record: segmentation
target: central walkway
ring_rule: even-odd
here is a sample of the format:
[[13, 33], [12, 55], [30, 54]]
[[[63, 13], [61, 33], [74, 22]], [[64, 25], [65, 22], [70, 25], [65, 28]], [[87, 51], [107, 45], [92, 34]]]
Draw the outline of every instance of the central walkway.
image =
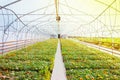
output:
[[67, 80], [66, 76], [66, 72], [63, 61], [61, 53], [61, 49], [60, 42], [58, 39], [58, 45], [56, 53], [55, 58], [54, 66], [51, 78], [51, 80]]

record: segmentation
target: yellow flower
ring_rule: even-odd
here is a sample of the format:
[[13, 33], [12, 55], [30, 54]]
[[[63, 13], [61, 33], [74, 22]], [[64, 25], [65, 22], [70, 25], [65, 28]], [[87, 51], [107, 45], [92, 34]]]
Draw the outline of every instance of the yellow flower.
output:
[[86, 79], [89, 79], [91, 77], [88, 75], [86, 75]]

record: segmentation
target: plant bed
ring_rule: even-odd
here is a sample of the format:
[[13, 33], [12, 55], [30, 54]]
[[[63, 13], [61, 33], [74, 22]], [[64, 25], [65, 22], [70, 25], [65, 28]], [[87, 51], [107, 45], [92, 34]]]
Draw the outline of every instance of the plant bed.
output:
[[118, 50], [120, 51], [120, 38], [116, 38], [106, 37], [81, 37], [77, 38], [78, 40], [90, 43], [98, 45], [109, 48], [113, 49]]
[[13, 80], [50, 80], [51, 75], [53, 68], [54, 62], [54, 58], [56, 51], [57, 43], [57, 39], [51, 39], [41, 42], [39, 42], [27, 47], [20, 50], [14, 51], [9, 53], [5, 55], [0, 57], [0, 80], [2, 79], [9, 80], [13, 78]]
[[120, 75], [118, 71], [120, 71], [120, 58], [116, 57], [111, 55], [97, 50], [86, 46], [81, 44], [77, 42], [74, 42], [70, 40], [64, 39], [61, 40], [62, 46], [62, 51], [63, 59], [66, 69], [66, 73], [68, 80], [118, 80], [120, 79]]

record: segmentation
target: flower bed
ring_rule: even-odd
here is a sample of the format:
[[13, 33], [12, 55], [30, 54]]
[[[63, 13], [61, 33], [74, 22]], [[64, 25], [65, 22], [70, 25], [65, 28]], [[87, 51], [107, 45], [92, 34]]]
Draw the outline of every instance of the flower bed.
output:
[[56, 52], [57, 42], [57, 40], [55, 39], [51, 39], [43, 42], [39, 42], [33, 45], [26, 47], [28, 48], [23, 48], [23, 49], [11, 52], [5, 55], [0, 57], [0, 79], [4, 79], [6, 80], [6, 79], [10, 80], [8, 79], [19, 80], [50, 80], [51, 73], [53, 68], [55, 52]]
[[120, 68], [120, 58], [116, 57], [100, 51], [96, 50], [92, 48], [90, 48], [86, 46], [70, 40], [63, 39], [61, 40], [62, 46], [62, 53], [64, 62], [66, 69], [66, 73], [68, 80], [119, 80], [120, 78], [120, 72], [119, 74]]

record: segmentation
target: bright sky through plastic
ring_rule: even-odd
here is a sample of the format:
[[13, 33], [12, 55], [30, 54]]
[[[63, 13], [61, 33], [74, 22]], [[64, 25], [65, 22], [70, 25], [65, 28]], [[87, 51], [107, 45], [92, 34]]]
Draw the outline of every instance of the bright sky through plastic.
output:
[[[100, 36], [107, 37], [112, 37], [110, 36], [116, 37], [120, 37], [120, 0], [116, 0], [111, 6], [108, 6], [115, 0], [59, 0], [59, 13], [61, 17], [60, 26], [61, 34], [73, 35], [82, 36], [93, 36], [102, 37]], [[12, 9], [14, 11], [18, 14], [26, 14], [27, 13], [40, 8], [43, 8], [43, 9], [31, 14], [41, 14], [39, 15], [28, 15], [20, 19], [26, 24], [33, 20], [34, 22], [30, 23], [29, 26], [36, 26], [45, 33], [55, 34], [56, 36], [57, 32], [57, 24], [55, 20], [56, 20], [54, 0], [21, 0], [21, 1], [17, 3], [7, 7], [8, 8]], [[16, 0], [0, 0], [0, 5], [2, 6], [14, 1]], [[3, 21], [1, 17], [0, 15], [0, 21], [1, 21]], [[35, 21], [34, 21], [36, 18], [41, 18]], [[1, 23], [0, 27], [1, 26], [3, 25], [2, 22]], [[42, 7], [44, 7], [47, 6], [49, 7], [44, 8]], [[108, 9], [105, 8], [109, 7]], [[96, 19], [94, 18], [99, 17]], [[47, 5], [51, 5], [49, 6]], [[5, 11], [4, 13], [6, 13]], [[21, 15], [17, 15], [19, 16]], [[15, 20], [15, 17], [14, 18]], [[36, 25], [37, 24], [39, 25]]]

